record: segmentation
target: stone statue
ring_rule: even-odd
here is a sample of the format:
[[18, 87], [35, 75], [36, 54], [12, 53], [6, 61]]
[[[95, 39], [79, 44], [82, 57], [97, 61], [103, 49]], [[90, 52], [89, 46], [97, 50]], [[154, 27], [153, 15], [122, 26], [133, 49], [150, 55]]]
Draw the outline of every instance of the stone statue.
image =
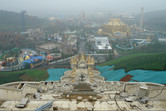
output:
[[81, 76], [81, 81], [84, 81], [85, 76], [82, 74], [81, 74], [80, 78]]

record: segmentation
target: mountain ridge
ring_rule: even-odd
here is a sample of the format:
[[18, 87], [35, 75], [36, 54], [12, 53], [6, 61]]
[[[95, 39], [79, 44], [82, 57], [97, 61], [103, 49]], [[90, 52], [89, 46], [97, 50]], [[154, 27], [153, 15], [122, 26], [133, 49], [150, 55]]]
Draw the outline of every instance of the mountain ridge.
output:
[[[14, 12], [10, 11], [0, 10], [0, 32], [5, 31], [18, 31], [18, 32], [22, 31], [22, 20], [21, 13]], [[25, 14], [25, 20], [26, 28], [29, 27], [37, 27], [37, 26], [42, 24], [46, 22], [46, 20], [35, 16], [32, 16]]]

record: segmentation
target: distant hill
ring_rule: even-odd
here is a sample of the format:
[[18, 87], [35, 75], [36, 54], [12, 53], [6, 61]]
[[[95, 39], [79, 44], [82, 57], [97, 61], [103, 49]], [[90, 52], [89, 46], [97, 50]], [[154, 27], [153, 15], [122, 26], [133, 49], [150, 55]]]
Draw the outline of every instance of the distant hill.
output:
[[[5, 31], [23, 31], [21, 30], [22, 28], [22, 22], [21, 13], [19, 13], [7, 11], [0, 10], [0, 32]], [[39, 18], [35, 16], [30, 16], [26, 14], [25, 13], [26, 17], [25, 15], [25, 21], [26, 27], [35, 27], [44, 23], [45, 21], [46, 23], [46, 20]]]
[[101, 64], [101, 66], [111, 65], [115, 65], [114, 69], [125, 69], [126, 73], [127, 72], [131, 70], [141, 69], [146, 70], [151, 70], [162, 71], [166, 70], [166, 53], [142, 53], [140, 54], [133, 54], [121, 57], [115, 60], [109, 61], [105, 63]]
[[[159, 10], [161, 11], [156, 11], [144, 13], [144, 25], [148, 26], [151, 30], [162, 31], [166, 31], [166, 10]], [[139, 20], [139, 17], [138, 18]]]

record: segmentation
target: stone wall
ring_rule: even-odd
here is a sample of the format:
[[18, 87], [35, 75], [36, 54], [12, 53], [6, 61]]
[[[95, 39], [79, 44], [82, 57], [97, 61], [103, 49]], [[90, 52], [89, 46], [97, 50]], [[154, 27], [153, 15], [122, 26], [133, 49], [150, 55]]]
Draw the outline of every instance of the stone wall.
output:
[[31, 85], [26, 84], [21, 88], [23, 89], [9, 88], [11, 87], [0, 86], [0, 100], [19, 100], [26, 96], [26, 94], [35, 94], [37, 92], [37, 88]]
[[22, 94], [21, 90], [17, 89], [13, 89], [4, 87], [0, 87], [0, 100], [15, 100], [23, 98], [23, 92]]
[[27, 84], [26, 83], [23, 87], [22, 92], [24, 97], [25, 96], [27, 95], [25, 94], [33, 94], [37, 93], [37, 88], [34, 86]]

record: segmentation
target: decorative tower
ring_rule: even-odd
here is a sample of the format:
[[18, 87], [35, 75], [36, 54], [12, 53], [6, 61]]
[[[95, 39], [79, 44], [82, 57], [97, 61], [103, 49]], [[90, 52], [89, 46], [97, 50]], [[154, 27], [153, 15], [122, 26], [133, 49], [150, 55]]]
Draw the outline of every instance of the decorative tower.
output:
[[26, 11], [24, 9], [22, 12], [21, 10], [22, 22], [22, 32], [25, 32], [25, 15]]
[[141, 9], [140, 20], [140, 32], [144, 31], [143, 30], [142, 25], [143, 27], [143, 8], [144, 10], [143, 6]]

